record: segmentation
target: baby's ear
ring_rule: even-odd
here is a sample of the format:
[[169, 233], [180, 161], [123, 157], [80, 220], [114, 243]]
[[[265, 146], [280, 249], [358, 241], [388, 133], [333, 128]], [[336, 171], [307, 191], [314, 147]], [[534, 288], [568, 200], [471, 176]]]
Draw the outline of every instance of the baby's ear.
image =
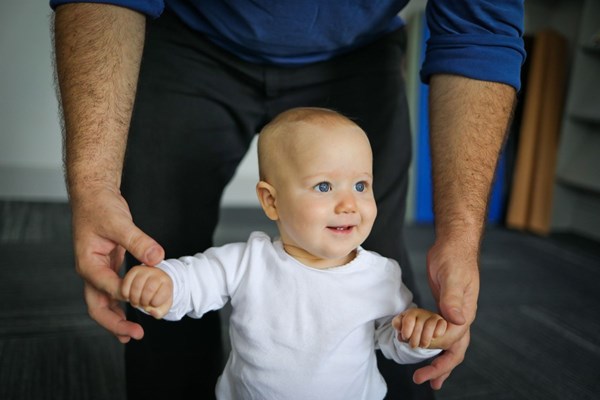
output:
[[259, 181], [256, 186], [256, 190], [259, 201], [263, 210], [268, 218], [276, 222], [279, 219], [278, 214], [276, 207], [276, 192], [275, 188], [271, 185], [264, 181]]

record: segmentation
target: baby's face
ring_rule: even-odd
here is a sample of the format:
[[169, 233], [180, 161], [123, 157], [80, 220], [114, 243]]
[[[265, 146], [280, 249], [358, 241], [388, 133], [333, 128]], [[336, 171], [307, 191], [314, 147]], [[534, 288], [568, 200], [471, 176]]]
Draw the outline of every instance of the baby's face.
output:
[[290, 155], [277, 172], [277, 198], [276, 203], [279, 215], [278, 224], [282, 240], [288, 253], [309, 266], [324, 268], [342, 265], [354, 258], [354, 250], [368, 237], [377, 214], [372, 185], [372, 156], [368, 139], [358, 127], [347, 125], [320, 126], [307, 124], [300, 129], [310, 129], [297, 135]]

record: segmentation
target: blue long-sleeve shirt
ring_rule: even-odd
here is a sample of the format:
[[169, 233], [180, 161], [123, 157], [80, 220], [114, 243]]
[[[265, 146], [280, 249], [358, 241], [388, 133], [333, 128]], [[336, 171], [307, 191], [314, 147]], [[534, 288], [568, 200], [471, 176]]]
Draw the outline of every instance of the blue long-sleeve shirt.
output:
[[[398, 15], [408, 0], [217, 0], [85, 0], [85, 2], [97, 2], [113, 4], [136, 10], [153, 18], [159, 17], [165, 7], [173, 11], [191, 28], [204, 34], [217, 45], [249, 62], [285, 66], [297, 66], [322, 61], [365, 45], [403, 25]], [[428, 0], [426, 14], [430, 32], [426, 56], [421, 72], [422, 81], [427, 82], [432, 74], [444, 73], [461, 75], [476, 79], [506, 83], [520, 89], [520, 69], [525, 57], [522, 35], [523, 31], [523, 0], [486, 1], [452, 0]], [[52, 7], [82, 0], [49, 0]]]

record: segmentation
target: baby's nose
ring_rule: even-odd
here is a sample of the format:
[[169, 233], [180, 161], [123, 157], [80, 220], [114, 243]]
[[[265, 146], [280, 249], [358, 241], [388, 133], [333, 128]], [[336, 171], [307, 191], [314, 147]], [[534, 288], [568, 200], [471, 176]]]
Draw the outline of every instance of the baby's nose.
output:
[[340, 195], [336, 208], [336, 213], [350, 213], [356, 211], [356, 201], [354, 197], [351, 193], [344, 193]]

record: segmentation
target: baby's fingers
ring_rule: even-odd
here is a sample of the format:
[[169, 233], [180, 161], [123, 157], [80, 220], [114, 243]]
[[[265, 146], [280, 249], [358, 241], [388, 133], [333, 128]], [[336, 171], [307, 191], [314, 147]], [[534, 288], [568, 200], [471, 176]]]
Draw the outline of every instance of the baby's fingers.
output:
[[447, 323], [444, 319], [438, 317], [436, 318], [431, 318], [425, 322], [425, 326], [422, 334], [420, 347], [425, 348], [440, 348], [436, 340], [444, 335], [446, 331]]
[[416, 319], [414, 315], [408, 314], [401, 314], [401, 325], [399, 330], [400, 336], [400, 341], [406, 341], [412, 337], [413, 335], [416, 324]]
[[429, 317], [423, 322], [423, 326], [421, 335], [419, 343], [419, 347], [423, 348], [427, 348], [431, 345], [431, 341], [434, 336], [437, 320], [435, 317]]
[[442, 336], [446, 333], [447, 325], [448, 325], [446, 320], [445, 319], [441, 319], [437, 321], [437, 322], [433, 336], [435, 338], [437, 338]]
[[173, 291], [172, 284], [170, 280], [161, 280], [158, 289], [154, 292], [154, 296], [149, 300], [149, 304], [143, 308], [144, 310], [157, 319], [163, 318], [169, 311], [172, 305], [172, 301]]
[[432, 339], [442, 336], [445, 332], [446, 326], [446, 321], [442, 317], [438, 315], [432, 314], [423, 321], [423, 328], [419, 347], [428, 348], [432, 346]]
[[142, 295], [140, 300], [140, 304], [142, 307], [153, 306], [158, 306], [157, 300], [154, 300], [160, 292], [164, 284], [162, 276], [157, 274], [155, 269], [145, 282]]
[[142, 297], [148, 276], [145, 272], [147, 272], [144, 269], [149, 267], [136, 267], [126, 274], [123, 285], [122, 290], [123, 297], [128, 301], [129, 301], [132, 306], [136, 307], [140, 305]]
[[158, 307], [150, 306], [143, 307], [144, 311], [156, 319], [161, 319], [168, 313], [169, 309], [166, 305], [162, 305]]
[[412, 334], [410, 337], [409, 342], [410, 347], [414, 348], [421, 347], [421, 339], [423, 335], [423, 331], [424, 327], [425, 326], [417, 321], [416, 322], [413, 329]]

